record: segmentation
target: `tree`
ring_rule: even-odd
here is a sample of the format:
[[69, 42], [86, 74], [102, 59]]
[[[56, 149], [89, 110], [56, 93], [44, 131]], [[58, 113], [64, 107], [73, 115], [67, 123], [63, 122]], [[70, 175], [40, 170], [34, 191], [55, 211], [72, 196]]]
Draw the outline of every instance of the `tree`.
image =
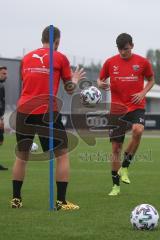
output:
[[155, 80], [156, 84], [159, 84], [160, 86], [160, 50], [156, 49], [158, 50], [149, 49], [147, 52], [147, 57], [150, 61], [153, 67], [154, 72], [155, 76]]

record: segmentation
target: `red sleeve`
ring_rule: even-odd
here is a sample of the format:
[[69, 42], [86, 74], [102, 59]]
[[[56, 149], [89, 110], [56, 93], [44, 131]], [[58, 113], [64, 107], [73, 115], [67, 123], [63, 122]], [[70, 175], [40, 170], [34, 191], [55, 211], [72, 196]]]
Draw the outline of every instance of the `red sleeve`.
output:
[[100, 80], [105, 79], [107, 79], [109, 76], [109, 62], [110, 61], [106, 60], [102, 67], [102, 69], [100, 71], [99, 78]]
[[149, 61], [146, 59], [145, 64], [144, 72], [144, 76], [147, 78], [153, 76], [154, 74], [152, 67]]
[[71, 80], [71, 69], [69, 61], [65, 55], [63, 58], [62, 65], [61, 74], [61, 78], [62, 78], [64, 82], [70, 80]]

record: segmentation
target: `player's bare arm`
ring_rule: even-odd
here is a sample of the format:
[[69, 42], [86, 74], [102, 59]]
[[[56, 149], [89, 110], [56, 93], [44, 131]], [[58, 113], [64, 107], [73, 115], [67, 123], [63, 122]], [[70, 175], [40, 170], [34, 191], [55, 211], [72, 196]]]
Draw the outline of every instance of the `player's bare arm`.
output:
[[132, 95], [133, 99], [132, 97], [132, 103], [138, 103], [142, 101], [146, 95], [149, 90], [153, 87], [155, 81], [153, 76], [152, 76], [147, 79], [148, 81], [144, 89], [140, 92]]
[[110, 89], [110, 84], [106, 82], [107, 80], [106, 79], [102, 79], [102, 80], [98, 78], [97, 81], [97, 83], [98, 87], [102, 89], [107, 91], [108, 90]]

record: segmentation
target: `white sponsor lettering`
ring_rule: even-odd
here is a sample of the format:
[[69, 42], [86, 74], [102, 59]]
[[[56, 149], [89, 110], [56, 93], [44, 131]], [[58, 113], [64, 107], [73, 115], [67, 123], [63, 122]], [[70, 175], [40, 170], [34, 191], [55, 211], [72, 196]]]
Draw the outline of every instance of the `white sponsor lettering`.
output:
[[36, 73], [40, 73], [49, 74], [49, 69], [47, 68], [25, 68], [24, 70], [25, 74], [27, 72]]
[[138, 81], [138, 76], [131, 76], [127, 77], [115, 77], [116, 80], [127, 81]]

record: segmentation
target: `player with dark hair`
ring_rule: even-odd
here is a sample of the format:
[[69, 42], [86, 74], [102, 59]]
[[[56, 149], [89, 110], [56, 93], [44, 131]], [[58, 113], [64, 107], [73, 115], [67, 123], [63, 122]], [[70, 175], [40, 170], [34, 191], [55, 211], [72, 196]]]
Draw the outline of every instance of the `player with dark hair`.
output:
[[[7, 78], [7, 67], [5, 66], [0, 66], [0, 146], [3, 145], [4, 139], [4, 121], [5, 105], [5, 87], [4, 85]], [[0, 165], [0, 170], [8, 170], [8, 168], [7, 168], [2, 165]]]
[[[132, 37], [126, 33], [122, 33], [117, 37], [116, 42], [119, 54], [112, 57], [106, 60], [100, 72], [99, 78], [97, 81], [99, 88], [106, 89], [110, 87], [111, 95], [111, 105], [117, 104], [121, 105], [127, 108], [127, 113], [123, 116], [123, 120], [127, 121], [132, 123], [132, 136], [130, 141], [124, 152], [124, 156], [123, 161], [121, 166], [120, 158], [125, 135], [113, 137], [111, 133], [110, 139], [112, 143], [112, 176], [113, 186], [112, 191], [108, 194], [111, 196], [117, 196], [120, 192], [120, 177], [123, 183], [129, 184], [130, 180], [128, 176], [128, 168], [138, 147], [140, 143], [141, 137], [144, 130], [145, 112], [145, 97], [147, 93], [152, 87], [154, 83], [154, 76], [153, 71], [151, 65], [147, 59], [131, 52], [134, 46], [132, 41]], [[147, 83], [144, 87], [144, 79], [147, 79]], [[105, 80], [110, 77], [110, 84]]]
[[[11, 208], [18, 208], [22, 207], [22, 201], [21, 190], [25, 174], [26, 165], [29, 158], [29, 155], [35, 134], [38, 134], [43, 151], [48, 153], [49, 149], [49, 75], [49, 26], [43, 30], [41, 40], [43, 45], [42, 48], [37, 49], [29, 53], [23, 58], [21, 66], [22, 84], [22, 89], [17, 108], [16, 129], [17, 149], [16, 160], [13, 169], [13, 198], [11, 202]], [[56, 159], [56, 174], [57, 194], [56, 209], [71, 210], [79, 209], [79, 206], [66, 201], [66, 194], [69, 177], [68, 141], [66, 132], [61, 119], [61, 115], [59, 111], [57, 100], [54, 98], [53, 106], [54, 116], [54, 152]], [[54, 26], [54, 31], [53, 58], [54, 78], [53, 95], [56, 97], [60, 82], [62, 78], [66, 91], [71, 95], [79, 81], [84, 78], [85, 72], [81, 69], [76, 68], [75, 72], [72, 72], [69, 62], [66, 56], [57, 51], [60, 41], [60, 30]], [[71, 87], [67, 87], [69, 83]]]

